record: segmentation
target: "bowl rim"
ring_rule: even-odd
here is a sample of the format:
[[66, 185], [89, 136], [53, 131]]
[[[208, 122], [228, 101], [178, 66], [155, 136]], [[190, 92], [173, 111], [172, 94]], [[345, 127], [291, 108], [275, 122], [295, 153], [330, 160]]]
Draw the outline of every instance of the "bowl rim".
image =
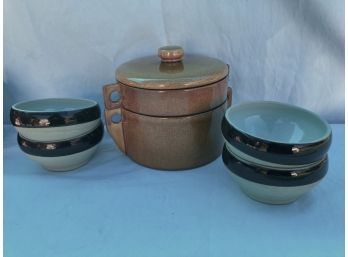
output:
[[[230, 126], [236, 130], [240, 133], [254, 140], [260, 140], [266, 143], [270, 143], [282, 145], [308, 145], [313, 144], [324, 141], [332, 135], [332, 130], [328, 122], [321, 117], [317, 114], [304, 108], [298, 106], [280, 102], [274, 101], [248, 101], [242, 103], [236, 104], [229, 107], [226, 111], [224, 117]], [[283, 142], [275, 140], [271, 140], [261, 137], [256, 136], [245, 131], [240, 128], [231, 122], [228, 117], [232, 111], [243, 106], [254, 105], [258, 105], [261, 104], [265, 104], [270, 105], [268, 104], [276, 105], [292, 109], [297, 111], [304, 112], [314, 117], [323, 124], [326, 129], [325, 134], [316, 140], [300, 142]]]
[[[316, 165], [305, 170], [294, 170], [285, 172], [282, 170], [273, 170], [247, 164], [239, 160], [229, 152], [225, 144], [224, 146], [222, 154], [222, 159], [224, 164], [230, 172], [242, 178], [255, 183], [272, 186], [285, 187], [294, 187], [298, 186], [307, 185], [317, 182], [324, 178], [328, 171], [328, 164], [329, 160], [327, 155], [323, 158], [321, 162]], [[237, 164], [239, 168], [233, 168], [233, 163]]]
[[104, 127], [102, 121], [100, 121], [97, 127], [91, 131], [79, 137], [67, 140], [61, 141], [48, 142], [32, 141], [23, 137], [17, 132], [17, 141], [19, 146], [21, 150], [27, 154], [36, 156], [45, 157], [55, 157], [71, 155], [77, 153], [87, 150], [92, 147], [100, 143], [103, 137], [104, 131]]
[[[19, 102], [13, 105], [10, 110], [10, 120], [13, 126], [17, 127], [36, 128], [42, 128], [57, 127], [74, 125], [89, 122], [100, 118], [100, 108], [98, 102], [89, 99], [73, 98], [43, 98], [39, 99]], [[22, 104], [34, 102], [47, 101], [47, 100], [80, 101], [84, 101], [92, 104], [82, 108], [78, 108], [70, 110], [60, 110], [40, 111], [30, 110], [30, 111], [17, 107]]]
[[269, 162], [267, 160], [255, 157], [247, 154], [242, 151], [228, 142], [226, 140], [225, 144], [228, 151], [230, 153], [236, 157], [238, 159], [243, 162], [252, 166], [255, 165], [259, 167], [260, 167], [271, 170], [271, 169], [276, 170], [283, 171], [287, 172], [287, 171], [296, 169], [297, 170], [304, 170], [310, 167], [312, 167], [316, 165], [322, 161], [322, 159], [313, 162], [301, 164], [295, 165], [297, 164], [288, 164]]
[[[67, 112], [81, 110], [87, 109], [99, 104], [95, 101], [91, 99], [81, 98], [67, 98], [63, 97], [61, 98], [43, 98], [30, 100], [26, 100], [18, 102], [12, 105], [11, 108], [12, 108], [17, 111], [28, 113], [52, 113]], [[43, 101], [72, 101], [89, 102], [93, 104], [91, 105], [80, 108], [76, 108], [72, 110], [59, 110], [53, 111], [55, 110], [45, 111], [41, 111], [25, 109], [18, 108], [19, 105], [32, 103], [35, 102], [40, 102]]]

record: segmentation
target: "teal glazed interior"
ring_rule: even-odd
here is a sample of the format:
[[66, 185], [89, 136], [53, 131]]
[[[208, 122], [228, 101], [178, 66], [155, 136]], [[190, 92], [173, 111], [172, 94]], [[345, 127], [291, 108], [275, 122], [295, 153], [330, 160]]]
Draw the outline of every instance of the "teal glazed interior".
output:
[[46, 98], [48, 99], [43, 99], [21, 102], [16, 104], [12, 106], [13, 109], [24, 112], [57, 112], [72, 111], [79, 110], [92, 107], [98, 104], [96, 102], [91, 100], [83, 99], [58, 98], [57, 98]]
[[329, 124], [317, 115], [309, 111], [302, 108], [286, 104], [275, 102], [262, 101], [260, 102], [252, 102], [236, 105], [229, 108], [226, 112], [225, 116], [227, 120], [233, 127], [241, 132], [250, 136], [271, 142], [290, 144], [305, 144], [314, 143], [325, 139], [331, 135], [331, 129]]

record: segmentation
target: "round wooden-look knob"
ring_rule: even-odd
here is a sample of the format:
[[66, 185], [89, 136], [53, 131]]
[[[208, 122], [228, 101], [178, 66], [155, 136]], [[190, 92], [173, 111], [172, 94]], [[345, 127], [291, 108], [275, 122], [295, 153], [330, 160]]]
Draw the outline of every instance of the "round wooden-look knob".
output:
[[178, 46], [165, 46], [158, 49], [158, 56], [161, 58], [162, 62], [177, 62], [182, 60], [184, 55], [184, 52], [182, 47]]

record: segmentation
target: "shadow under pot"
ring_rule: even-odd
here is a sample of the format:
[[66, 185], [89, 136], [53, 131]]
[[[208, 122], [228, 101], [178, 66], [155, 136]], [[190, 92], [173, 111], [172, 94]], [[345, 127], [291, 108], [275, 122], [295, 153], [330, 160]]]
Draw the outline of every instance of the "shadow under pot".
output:
[[328, 159], [326, 155], [319, 163], [312, 167], [304, 170], [296, 170], [288, 171], [269, 169], [250, 165], [245, 163], [229, 152], [226, 147], [223, 148], [222, 158], [224, 163], [231, 173], [234, 180], [240, 187], [245, 194], [257, 201], [270, 204], [288, 204], [294, 201], [315, 187], [325, 176], [328, 170]]
[[[208, 163], [220, 156], [223, 145], [223, 139], [220, 127], [221, 121], [226, 109], [230, 104], [229, 98], [221, 105], [210, 111], [193, 115], [178, 117], [157, 117], [138, 114], [121, 108], [110, 110], [105, 109], [105, 118], [107, 125], [108, 132], [121, 150], [136, 162], [142, 165], [156, 169], [169, 170], [179, 170], [197, 167]], [[121, 115], [121, 120], [118, 124], [113, 122], [113, 115]]]
[[104, 101], [106, 109], [112, 109], [121, 107], [130, 111], [145, 115], [165, 117], [182, 116], [191, 115], [209, 111], [219, 106], [226, 100], [228, 76], [229, 70], [228, 65], [220, 60], [206, 56], [196, 55], [184, 55], [182, 48], [172, 46], [160, 48], [157, 56], [150, 56], [136, 59], [125, 63], [116, 69], [116, 77], [117, 83], [113, 85], [106, 85], [103, 89]]
[[327, 122], [314, 113], [299, 107], [276, 102], [262, 101], [260, 102], [248, 102], [232, 106], [227, 110], [222, 122], [222, 132], [225, 139], [228, 143], [228, 147], [230, 151], [236, 153], [250, 163], [257, 165], [282, 169], [287, 170], [292, 168], [305, 168], [313, 165], [322, 160], [327, 153], [331, 143], [332, 134], [331, 129]]

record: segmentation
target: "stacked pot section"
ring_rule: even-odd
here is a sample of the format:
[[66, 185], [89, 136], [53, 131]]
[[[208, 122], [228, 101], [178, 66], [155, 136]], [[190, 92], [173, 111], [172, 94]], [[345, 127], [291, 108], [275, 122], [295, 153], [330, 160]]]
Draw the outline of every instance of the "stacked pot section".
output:
[[[167, 46], [159, 49], [158, 56], [150, 56], [130, 61], [120, 66], [116, 71], [116, 84], [106, 85], [103, 89], [105, 108], [105, 118], [109, 133], [119, 148], [133, 160], [142, 165], [157, 169], [168, 170], [178, 170], [192, 168], [206, 164], [217, 158], [221, 153], [223, 145], [223, 138], [221, 133], [220, 126], [224, 113], [231, 102], [231, 89], [227, 87], [228, 66], [220, 60], [198, 55], [188, 55], [184, 57], [184, 53], [181, 47]], [[119, 95], [118, 100], [113, 97], [114, 93]], [[115, 116], [119, 116], [117, 121]]]
[[80, 99], [58, 98], [50, 98], [17, 103], [11, 107], [10, 116], [11, 122], [18, 132], [17, 139], [20, 149], [25, 153], [33, 160], [37, 162], [46, 169], [57, 171], [65, 171], [75, 169], [87, 163], [96, 151], [98, 146], [102, 139], [104, 129], [100, 117], [100, 109], [98, 103], [92, 100]]
[[251, 102], [233, 106], [227, 110], [222, 122], [222, 132], [225, 139], [225, 144], [222, 157], [225, 164], [231, 172], [233, 178], [245, 193], [252, 198], [262, 202], [274, 204], [286, 204], [294, 201], [317, 185], [324, 177], [328, 170], [328, 158], [327, 153], [331, 143], [331, 129], [328, 123], [312, 112], [295, 106], [274, 102]]

